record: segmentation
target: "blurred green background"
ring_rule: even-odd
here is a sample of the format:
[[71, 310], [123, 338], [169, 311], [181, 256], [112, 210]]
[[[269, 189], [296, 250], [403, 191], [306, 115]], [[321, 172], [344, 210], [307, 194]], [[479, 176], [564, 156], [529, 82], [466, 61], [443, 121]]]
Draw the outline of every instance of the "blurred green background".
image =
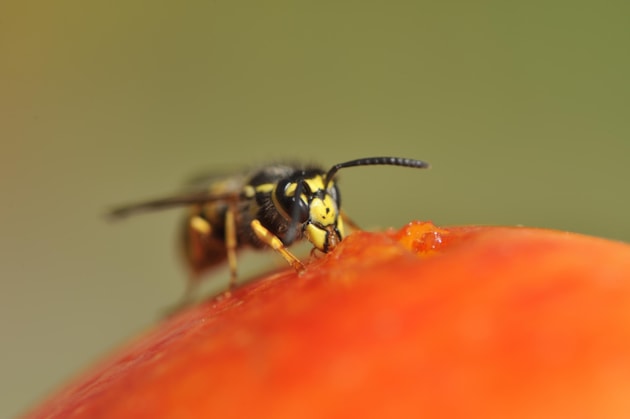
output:
[[[266, 2], [216, 0], [204, 2], [3, 2], [0, 6], [0, 70], [1, 300], [0, 417], [14, 416], [90, 364], [157, 321], [162, 310], [181, 296], [185, 277], [174, 248], [180, 210], [142, 216], [111, 225], [101, 216], [113, 205], [172, 193], [190, 174], [214, 168], [231, 170], [270, 160], [299, 159], [328, 165], [362, 156], [395, 155], [424, 159], [434, 166], [430, 171], [383, 167], [349, 169], [340, 175], [345, 210], [361, 225], [372, 228], [400, 226], [413, 219], [433, 220], [437, 224], [490, 224], [540, 226], [630, 241], [628, 179], [630, 174], [629, 3], [621, 1], [439, 2], [406, 1]], [[260, 258], [262, 268], [253, 267], [258, 257], [243, 255], [240, 265], [249, 275], [285, 263], [271, 253]], [[224, 269], [214, 276], [221, 287], [228, 275]]]

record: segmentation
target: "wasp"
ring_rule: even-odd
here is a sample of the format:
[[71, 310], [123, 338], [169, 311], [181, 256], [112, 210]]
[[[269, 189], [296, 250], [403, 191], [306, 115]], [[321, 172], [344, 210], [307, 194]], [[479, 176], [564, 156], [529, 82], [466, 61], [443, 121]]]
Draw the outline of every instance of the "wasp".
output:
[[190, 295], [205, 272], [227, 261], [230, 269], [230, 290], [235, 286], [237, 277], [236, 250], [248, 246], [259, 249], [270, 248], [276, 251], [298, 272], [304, 270], [304, 265], [287, 247], [304, 238], [314, 246], [313, 251], [329, 253], [346, 237], [344, 223], [353, 229], [359, 229], [341, 209], [341, 199], [335, 176], [340, 169], [359, 166], [378, 165], [400, 166], [414, 168], [428, 168], [430, 164], [419, 160], [396, 157], [368, 157], [336, 164], [326, 171], [319, 167], [279, 164], [264, 166], [249, 173], [229, 176], [219, 179], [206, 180], [206, 185], [200, 186], [198, 178], [196, 188], [170, 197], [123, 206], [113, 210], [110, 214], [114, 219], [146, 211], [185, 206], [190, 206], [190, 212], [185, 220], [182, 237], [185, 258], [190, 272], [185, 301]]

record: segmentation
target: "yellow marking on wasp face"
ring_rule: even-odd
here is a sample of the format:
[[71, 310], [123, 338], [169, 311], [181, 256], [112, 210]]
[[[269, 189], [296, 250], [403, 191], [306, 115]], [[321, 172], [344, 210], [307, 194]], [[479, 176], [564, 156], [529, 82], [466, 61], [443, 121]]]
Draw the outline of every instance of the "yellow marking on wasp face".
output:
[[316, 248], [323, 251], [325, 247], [326, 243], [327, 233], [326, 231], [312, 224], [308, 224], [305, 229], [304, 233], [309, 242], [313, 244]]
[[[323, 190], [325, 189], [323, 177], [319, 175], [317, 175], [309, 179], [305, 179], [304, 182], [309, 186], [310, 190], [314, 192], [318, 190]], [[292, 183], [285, 189], [285, 194], [288, 196], [293, 196], [295, 193], [297, 187], [297, 183]]]
[[339, 232], [335, 224], [332, 224], [327, 226], [323, 226], [312, 224], [308, 224], [305, 228], [304, 233], [308, 240], [319, 250], [326, 252], [330, 252], [339, 244], [343, 237]]
[[305, 180], [305, 182], [310, 187], [311, 191], [324, 190], [325, 188], [324, 181], [322, 177], [323, 176], [317, 175], [312, 178], [308, 179]]
[[327, 226], [335, 223], [338, 213], [337, 205], [330, 195], [326, 195], [323, 199], [317, 198], [312, 200], [309, 207], [310, 217], [311, 221], [323, 226]]

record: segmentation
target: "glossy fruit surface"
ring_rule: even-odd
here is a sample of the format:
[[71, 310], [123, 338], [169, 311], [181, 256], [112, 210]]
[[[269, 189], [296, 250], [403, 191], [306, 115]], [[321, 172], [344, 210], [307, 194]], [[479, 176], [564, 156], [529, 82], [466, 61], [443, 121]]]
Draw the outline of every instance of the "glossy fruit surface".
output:
[[287, 270], [264, 277], [237, 290], [230, 297], [208, 301], [174, 316], [87, 372], [30, 413], [29, 418], [160, 418], [245, 417], [270, 418], [392, 417], [539, 418], [630, 418], [630, 245], [558, 231], [519, 228], [477, 227], [438, 228], [429, 223], [414, 222], [397, 232], [352, 234], [333, 252], [311, 262], [302, 276]]

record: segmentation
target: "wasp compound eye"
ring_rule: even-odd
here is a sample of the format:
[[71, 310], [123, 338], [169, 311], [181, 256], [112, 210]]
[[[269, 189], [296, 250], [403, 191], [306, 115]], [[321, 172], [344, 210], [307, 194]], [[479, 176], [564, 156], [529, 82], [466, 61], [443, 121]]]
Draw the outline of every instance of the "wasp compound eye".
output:
[[309, 208], [308, 203], [304, 201], [301, 197], [303, 190], [303, 183], [297, 183], [287, 180], [279, 182], [277, 189], [276, 190], [276, 199], [288, 216], [295, 222], [303, 223], [307, 221], [309, 217]]

